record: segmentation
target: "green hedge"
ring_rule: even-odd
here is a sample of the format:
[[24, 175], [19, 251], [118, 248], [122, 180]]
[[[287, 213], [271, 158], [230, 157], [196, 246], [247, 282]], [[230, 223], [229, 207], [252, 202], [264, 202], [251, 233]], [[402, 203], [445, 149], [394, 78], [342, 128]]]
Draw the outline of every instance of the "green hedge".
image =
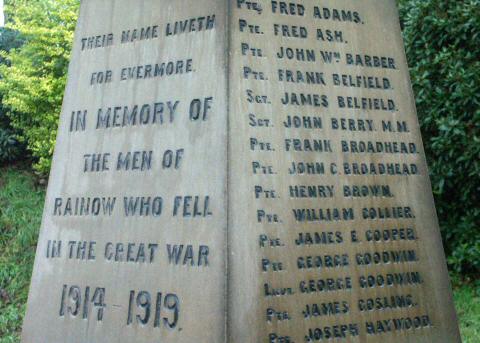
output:
[[[12, 128], [9, 117], [7, 116], [8, 108], [4, 107], [2, 98], [0, 94], [0, 165], [17, 160], [24, 155], [24, 146], [19, 141], [18, 136], [18, 132]], [[7, 53], [13, 49], [19, 48], [23, 43], [18, 32], [5, 28], [0, 28], [0, 51]], [[8, 61], [0, 54], [0, 65], [8, 65]]]
[[7, 63], [0, 66], [0, 74], [2, 78], [0, 85], [0, 93], [3, 98], [3, 104], [7, 106], [12, 110], [8, 113], [12, 126], [20, 132], [19, 139], [25, 143], [35, 159], [34, 168], [41, 173], [45, 174], [49, 172], [55, 141], [66, 78], [78, 8], [78, 0], [6, 0], [5, 6], [8, 22], [8, 27], [18, 32], [24, 43], [19, 49], [13, 49], [7, 54], [3, 53]]
[[408, 0], [399, 2], [407, 54], [423, 137], [430, 170], [430, 174], [449, 264], [458, 272], [478, 272], [480, 268], [480, 65], [480, 0], [455, 1], [449, 0]]

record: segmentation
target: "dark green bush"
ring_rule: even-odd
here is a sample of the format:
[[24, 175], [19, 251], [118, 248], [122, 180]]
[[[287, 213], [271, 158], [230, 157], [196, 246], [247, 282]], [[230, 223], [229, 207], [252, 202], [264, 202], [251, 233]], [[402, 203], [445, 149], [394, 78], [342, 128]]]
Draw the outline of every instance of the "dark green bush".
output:
[[472, 273], [480, 271], [480, 0], [453, 1], [449, 0], [402, 0], [399, 4], [406, 48], [417, 105], [435, 199], [449, 264], [458, 272]]
[[11, 131], [7, 129], [0, 128], [0, 165], [5, 164], [3, 163], [11, 162], [20, 158], [23, 151], [23, 147], [18, 141], [15, 134]]
[[[11, 126], [10, 120], [6, 114], [9, 110], [4, 107], [1, 95], [0, 96], [0, 165], [17, 160], [23, 156], [24, 156], [24, 145], [20, 143], [17, 137], [18, 132], [14, 130]], [[7, 53], [13, 49], [19, 48], [23, 43], [23, 41], [18, 33], [18, 32], [5, 28], [0, 28], [0, 51]], [[0, 64], [8, 64], [8, 61], [0, 54]]]

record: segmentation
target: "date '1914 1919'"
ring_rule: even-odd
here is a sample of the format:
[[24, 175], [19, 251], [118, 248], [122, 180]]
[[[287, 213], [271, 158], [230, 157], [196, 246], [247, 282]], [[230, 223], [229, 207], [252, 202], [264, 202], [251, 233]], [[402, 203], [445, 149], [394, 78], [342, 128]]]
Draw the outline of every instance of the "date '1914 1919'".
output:
[[[153, 322], [153, 327], [156, 328], [163, 326], [169, 329], [175, 329], [178, 323], [180, 314], [180, 299], [176, 294], [157, 292], [154, 300], [150, 293], [146, 291], [138, 291], [130, 290], [126, 326], [135, 325], [146, 326]], [[73, 318], [81, 317], [83, 319], [88, 320], [91, 312], [90, 308], [92, 305], [93, 311], [92, 312], [96, 311], [96, 317], [97, 321], [103, 321], [105, 309], [107, 306], [105, 301], [106, 295], [106, 289], [101, 287], [92, 288], [87, 286], [84, 291], [78, 286], [73, 286], [63, 285], [59, 314], [61, 318], [69, 315]]]

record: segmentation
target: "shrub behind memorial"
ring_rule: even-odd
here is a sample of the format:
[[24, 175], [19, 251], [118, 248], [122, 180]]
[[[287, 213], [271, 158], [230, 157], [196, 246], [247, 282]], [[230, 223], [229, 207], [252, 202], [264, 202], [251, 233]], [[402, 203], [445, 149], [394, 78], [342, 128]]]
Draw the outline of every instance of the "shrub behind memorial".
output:
[[400, 7], [407, 56], [411, 70], [411, 76], [417, 104], [417, 108], [425, 146], [436, 203], [449, 263], [459, 272], [478, 272], [480, 268], [480, 65], [480, 0], [455, 1], [445, 0], [401, 0]]
[[[3, 104], [2, 97], [0, 93], [0, 165], [17, 160], [22, 157], [24, 152], [23, 145], [19, 140], [17, 135], [19, 133], [11, 127], [10, 119], [7, 115], [8, 109]], [[0, 51], [7, 53], [13, 49], [19, 48], [22, 44], [22, 40], [19, 36], [19, 32], [4, 28], [0, 28]], [[6, 59], [0, 54], [0, 65], [8, 63]]]
[[9, 116], [12, 126], [20, 133], [19, 137], [24, 140], [36, 161], [34, 166], [37, 171], [46, 174], [49, 170], [55, 141], [58, 122], [66, 79], [66, 75], [78, 10], [78, 0], [9, 0], [4, 3], [10, 28], [19, 32], [25, 43], [20, 49], [14, 49], [5, 55], [8, 64], [0, 65], [0, 73], [2, 77], [0, 84], [0, 92], [3, 97], [3, 104], [10, 108]]

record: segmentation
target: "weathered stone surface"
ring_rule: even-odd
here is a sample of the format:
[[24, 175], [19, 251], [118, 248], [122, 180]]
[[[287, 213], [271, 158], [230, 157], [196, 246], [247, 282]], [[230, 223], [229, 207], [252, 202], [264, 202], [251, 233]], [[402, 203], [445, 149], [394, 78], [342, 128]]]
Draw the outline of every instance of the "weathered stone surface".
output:
[[43, 220], [23, 336], [25, 343], [188, 342], [397, 342], [460, 342], [452, 299], [394, 1], [356, 0], [328, 1], [110, 0], [85, 0], [82, 4]]
[[[225, 1], [173, 1], [90, 0], [83, 2], [75, 43], [43, 222], [23, 338], [24, 342], [148, 342], [159, 341], [182, 342], [221, 342], [224, 336], [225, 291], [226, 203], [226, 137], [227, 133], [225, 59]], [[196, 32], [167, 36], [166, 25], [206, 16], [202, 23], [205, 30], [199, 31], [200, 20], [195, 22]], [[72, 133], [72, 112], [87, 112], [85, 130], [74, 120]], [[62, 241], [60, 258], [47, 258], [50, 244]], [[81, 291], [78, 314], [69, 296], [72, 286]], [[90, 212], [83, 215], [75, 200], [90, 198]], [[150, 296], [151, 307], [149, 317], [136, 303], [140, 294], [139, 303], [144, 304]], [[113, 211], [104, 214], [104, 199], [115, 199]], [[87, 242], [87, 250], [77, 258], [78, 242]], [[100, 213], [92, 215], [92, 206], [100, 198]], [[88, 259], [88, 248], [92, 241], [95, 258]], [[106, 305], [99, 321], [100, 307], [93, 304], [100, 301]], [[111, 81], [100, 83], [102, 77], [111, 71]], [[101, 47], [90, 49], [89, 39], [93, 40]], [[178, 303], [178, 320], [171, 308]], [[88, 286], [90, 293], [88, 303], [84, 297]], [[169, 260], [175, 249], [179, 255]], [[69, 242], [73, 242], [71, 259]], [[131, 212], [137, 203], [136, 213]]]
[[[230, 265], [229, 310], [231, 314], [229, 336], [231, 342], [321, 342], [333, 340], [352, 342], [459, 342], [443, 255], [403, 47], [395, 1], [358, 1], [297, 1], [295, 6], [279, 1], [268, 1], [261, 15], [242, 6], [233, 6], [231, 32], [233, 53], [230, 70], [230, 131], [237, 133], [230, 139], [229, 200], [229, 247]], [[264, 57], [258, 58], [237, 48], [243, 44], [262, 49]], [[242, 32], [241, 20], [260, 26], [258, 35]], [[246, 67], [266, 74], [267, 81], [256, 79], [245, 71]], [[266, 101], [249, 101], [249, 89], [256, 95], [268, 97]], [[250, 143], [252, 136], [257, 142], [269, 143], [274, 151]], [[420, 321], [419, 329], [405, 328], [405, 321]], [[248, 117], [253, 115], [270, 123], [261, 127]], [[396, 329], [395, 320], [403, 321], [401, 329]]]

